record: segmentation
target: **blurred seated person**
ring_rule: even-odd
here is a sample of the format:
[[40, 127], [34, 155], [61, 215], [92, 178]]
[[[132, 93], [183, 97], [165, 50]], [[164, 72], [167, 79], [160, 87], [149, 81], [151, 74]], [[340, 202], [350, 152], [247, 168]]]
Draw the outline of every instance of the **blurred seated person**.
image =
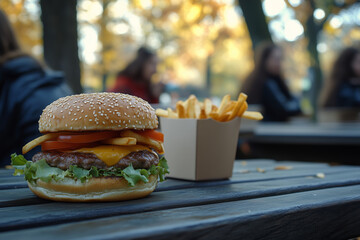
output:
[[247, 103], [260, 105], [263, 109], [264, 121], [287, 121], [289, 117], [301, 114], [299, 100], [291, 94], [283, 76], [282, 66], [283, 54], [281, 48], [278, 46], [270, 43], [266, 43], [259, 47], [256, 52], [255, 61], [255, 67], [252, 73], [248, 76], [243, 85], [242, 91], [248, 95]]
[[144, 47], [138, 49], [136, 58], [130, 63], [125, 67], [125, 69], [118, 73], [117, 79], [114, 87], [107, 91], [116, 92], [134, 95], [143, 99], [151, 103], [159, 103], [159, 97], [164, 87], [162, 84], [153, 84], [151, 81], [152, 77], [157, 71], [158, 58], [154, 52]]
[[[59, 98], [71, 94], [68, 88], [64, 83], [63, 74], [46, 72], [39, 62], [32, 57], [23, 52], [19, 45], [13, 30], [7, 17], [4, 12], [0, 10], [0, 113], [1, 117], [0, 124], [0, 135], [2, 138], [0, 148], [0, 167], [10, 164], [10, 154], [15, 153], [21, 154], [22, 147], [28, 142], [40, 136], [38, 129], [38, 121], [43, 109], [50, 103]], [[25, 156], [28, 160], [31, 158], [35, 151], [34, 150]]]
[[360, 108], [360, 50], [352, 47], [344, 49], [335, 62], [330, 76], [329, 81], [326, 85], [324, 89], [322, 102], [322, 106], [326, 108], [334, 107]]

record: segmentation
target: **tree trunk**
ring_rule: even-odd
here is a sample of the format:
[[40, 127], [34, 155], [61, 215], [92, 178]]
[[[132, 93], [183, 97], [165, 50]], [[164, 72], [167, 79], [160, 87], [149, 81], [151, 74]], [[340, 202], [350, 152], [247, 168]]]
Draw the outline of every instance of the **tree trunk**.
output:
[[75, 93], [82, 93], [82, 87], [80, 81], [80, 65], [78, 52], [77, 18], [77, 0], [40, 0], [40, 3], [42, 12], [41, 19], [43, 26], [43, 36], [44, 56], [46, 64], [51, 68], [55, 70], [59, 70], [64, 72], [68, 84]]
[[206, 80], [206, 88], [211, 94], [212, 90], [212, 86], [211, 82], [212, 83], [211, 79], [212, 73], [211, 65], [212, 59], [212, 54], [209, 54], [206, 60], [206, 74], [205, 72]]
[[271, 34], [270, 34], [263, 9], [261, 0], [240, 0], [238, 1], [243, 13], [253, 45], [254, 50], [260, 43], [265, 41], [272, 42]]
[[[310, 96], [310, 100], [313, 110], [312, 120], [316, 122], [317, 121], [318, 105], [318, 97], [319, 97], [322, 85], [322, 77], [323, 79], [322, 72], [320, 66], [320, 62], [319, 55], [317, 49], [318, 39], [318, 35], [321, 29], [315, 22], [313, 15], [314, 14], [310, 14], [310, 15], [306, 22], [305, 35], [308, 39], [308, 43], [307, 47], [310, 57], [310, 69], [311, 73], [310, 76], [312, 77], [311, 82]], [[315, 4], [313, 0], [308, 0], [313, 11], [315, 9]]]
[[100, 34], [99, 39], [103, 45], [101, 51], [101, 60], [100, 65], [101, 63], [102, 87], [102, 91], [106, 91], [107, 89], [108, 70], [106, 67], [107, 62], [106, 62], [104, 58], [106, 54], [107, 51], [113, 47], [105, 40], [109, 38], [109, 32], [106, 27], [107, 23], [108, 15], [108, 7], [112, 0], [103, 0], [101, 1], [103, 10], [101, 19], [100, 20]]

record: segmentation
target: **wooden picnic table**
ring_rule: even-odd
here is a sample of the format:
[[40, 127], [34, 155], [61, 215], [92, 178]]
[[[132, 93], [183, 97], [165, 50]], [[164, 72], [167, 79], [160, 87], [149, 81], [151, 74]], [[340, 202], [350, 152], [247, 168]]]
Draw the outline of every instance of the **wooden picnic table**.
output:
[[[360, 167], [352, 166], [330, 166], [324, 163], [278, 162], [271, 160], [248, 160], [244, 161], [236, 161], [233, 176], [230, 180], [196, 182], [171, 179], [159, 184], [157, 190], [146, 198], [122, 202], [96, 203], [67, 203], [47, 201], [34, 196], [25, 183], [22, 177], [14, 177], [11, 170], [0, 170], [0, 239], [56, 239], [208, 239], [347, 239], [360, 236]], [[275, 170], [279, 168], [288, 170]]]
[[259, 123], [254, 131], [254, 137], [251, 141], [258, 142], [262, 142], [294, 144], [304, 144], [304, 143], [316, 145], [355, 145], [360, 146], [360, 123], [324, 123], [320, 124], [308, 123], [293, 123]]
[[282, 160], [291, 159], [299, 161], [313, 161], [336, 162], [348, 164], [360, 165], [359, 157], [360, 135], [360, 123], [324, 123], [320, 124], [308, 123], [262, 123], [258, 124], [254, 130], [252, 135], [243, 137], [239, 136], [252, 145], [254, 155], [250, 157], [262, 158], [266, 157], [278, 160]]

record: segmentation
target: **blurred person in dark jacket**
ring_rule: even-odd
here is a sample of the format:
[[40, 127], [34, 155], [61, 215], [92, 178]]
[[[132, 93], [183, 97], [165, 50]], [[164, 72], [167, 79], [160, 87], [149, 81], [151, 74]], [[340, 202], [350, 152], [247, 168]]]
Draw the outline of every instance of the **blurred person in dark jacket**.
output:
[[[0, 152], [0, 167], [10, 164], [10, 154], [15, 153], [21, 153], [22, 146], [40, 135], [38, 128], [38, 121], [43, 109], [50, 103], [59, 98], [70, 94], [70, 91], [64, 83], [63, 75], [59, 73], [50, 73], [46, 72], [40, 63], [32, 57], [23, 52], [17, 40], [9, 21], [4, 12], [0, 9], [0, 114], [1, 118], [0, 123], [0, 135], [1, 139]], [[40, 149], [32, 151], [25, 156], [30, 159], [34, 153]]]
[[322, 98], [322, 106], [327, 108], [330, 107], [337, 107], [360, 108], [360, 50], [353, 47], [349, 47], [342, 51], [335, 62], [330, 75], [329, 82], [325, 86]]
[[289, 117], [301, 114], [300, 104], [298, 99], [292, 95], [288, 87], [285, 82], [283, 75], [282, 65], [283, 55], [281, 48], [278, 46], [270, 43], [266, 43], [259, 47], [256, 52], [255, 59], [255, 67], [252, 73], [248, 76], [243, 85], [242, 91], [248, 95], [247, 103], [260, 105], [263, 109], [264, 121], [287, 121]]
[[144, 47], [138, 49], [136, 58], [125, 67], [125, 69], [118, 73], [117, 79], [114, 87], [107, 91], [114, 92], [125, 93], [139, 97], [151, 103], [159, 103], [159, 97], [163, 90], [164, 86], [161, 84], [153, 84], [151, 81], [153, 75], [156, 74], [157, 70], [158, 59], [156, 54], [150, 50]]

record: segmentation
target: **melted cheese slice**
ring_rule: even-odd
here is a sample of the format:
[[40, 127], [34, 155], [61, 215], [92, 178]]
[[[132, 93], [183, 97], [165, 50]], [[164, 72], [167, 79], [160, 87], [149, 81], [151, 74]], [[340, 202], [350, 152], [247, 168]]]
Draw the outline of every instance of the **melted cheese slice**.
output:
[[108, 166], [112, 166], [119, 162], [121, 159], [132, 152], [135, 152], [145, 150], [152, 152], [149, 148], [141, 145], [122, 146], [110, 145], [102, 145], [91, 148], [83, 148], [75, 150], [75, 152], [92, 153], [94, 154]]

